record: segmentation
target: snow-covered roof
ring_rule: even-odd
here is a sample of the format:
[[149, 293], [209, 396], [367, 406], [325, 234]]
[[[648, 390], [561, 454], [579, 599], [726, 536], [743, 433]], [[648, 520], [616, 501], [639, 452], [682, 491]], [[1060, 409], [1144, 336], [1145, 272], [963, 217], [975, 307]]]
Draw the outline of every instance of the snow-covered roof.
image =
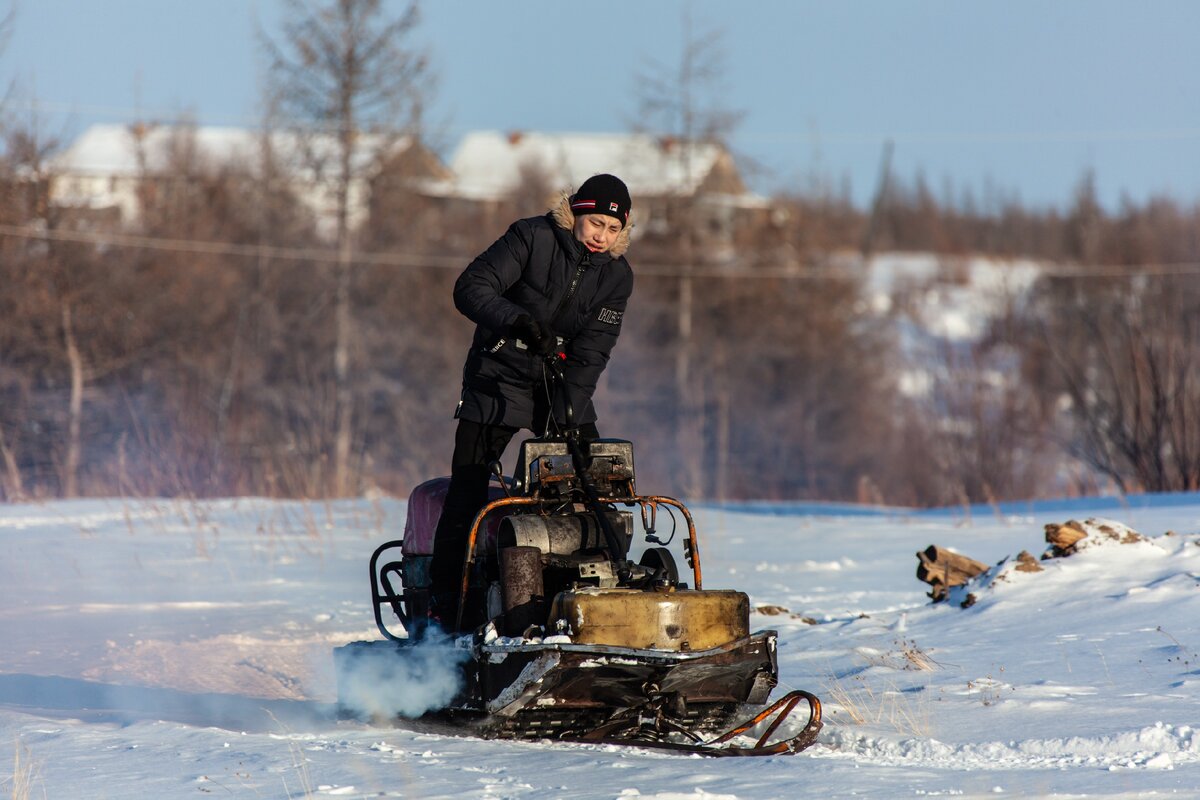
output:
[[[144, 128], [141, 133], [147, 169], [152, 172], [168, 169], [174, 144], [192, 141], [202, 157], [218, 163], [242, 162], [252, 167], [258, 163], [262, 142], [261, 131], [241, 128], [173, 125], [151, 125]], [[111, 176], [133, 176], [139, 174], [137, 135], [129, 125], [97, 124], [88, 128], [63, 152], [51, 160], [51, 169], [60, 174]], [[271, 144], [276, 157], [301, 169], [309, 169], [310, 160], [302, 157], [306, 147], [319, 157], [331, 162], [336, 151], [336, 139], [329, 135], [315, 135], [304, 139], [290, 131], [276, 131], [271, 134]], [[369, 166], [386, 140], [382, 136], [366, 134], [359, 136], [355, 155], [356, 167]], [[409, 139], [397, 139], [396, 150], [408, 147]]]
[[718, 145], [709, 143], [689, 143], [662, 139], [644, 134], [605, 134], [478, 131], [466, 134], [449, 162], [454, 180], [442, 186], [443, 192], [474, 200], [500, 199], [519, 187], [524, 175], [534, 173], [555, 188], [572, 188], [596, 173], [612, 173], [621, 177], [634, 195], [692, 195], [728, 152]]

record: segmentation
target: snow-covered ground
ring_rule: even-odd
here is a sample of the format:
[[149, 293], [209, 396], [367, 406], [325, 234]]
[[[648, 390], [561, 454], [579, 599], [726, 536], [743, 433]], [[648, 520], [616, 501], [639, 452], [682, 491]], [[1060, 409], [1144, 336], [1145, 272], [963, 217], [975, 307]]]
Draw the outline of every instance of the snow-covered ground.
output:
[[[375, 544], [401, 534], [406, 504], [389, 499], [331, 503], [93, 501], [0, 507], [0, 748], [0, 794], [32, 798], [351, 797], [551, 798], [1046, 797], [1200, 797], [1200, 494], [1104, 501], [910, 513], [882, 509], [757, 507], [697, 508], [706, 588], [743, 588], [757, 607], [751, 626], [779, 630], [781, 682], [822, 696], [828, 720], [816, 746], [795, 757], [708, 759], [596, 746], [482, 741], [427, 729], [385, 729], [334, 719], [331, 648], [352, 640], [377, 638], [368, 604], [367, 559]], [[1091, 517], [1120, 521], [1150, 541], [1107, 540], [1031, 573], [1015, 571], [1010, 561], [973, 587], [975, 605], [930, 604], [915, 574], [916, 552], [935, 542], [991, 564], [1024, 550], [1041, 555], [1044, 524]]]

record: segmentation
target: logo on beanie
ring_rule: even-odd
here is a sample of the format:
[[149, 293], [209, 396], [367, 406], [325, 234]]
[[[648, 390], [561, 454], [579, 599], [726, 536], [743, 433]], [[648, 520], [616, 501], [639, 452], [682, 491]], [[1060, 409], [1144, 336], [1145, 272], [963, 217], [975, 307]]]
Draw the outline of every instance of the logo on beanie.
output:
[[619, 209], [618, 202], [611, 202], [609, 205], [609, 210], [616, 213]]

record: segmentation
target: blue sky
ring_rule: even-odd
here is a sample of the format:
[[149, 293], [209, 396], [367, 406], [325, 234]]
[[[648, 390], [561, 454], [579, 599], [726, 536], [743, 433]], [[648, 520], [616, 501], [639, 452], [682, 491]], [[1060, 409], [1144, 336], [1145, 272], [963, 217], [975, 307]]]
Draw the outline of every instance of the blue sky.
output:
[[[1103, 201], [1115, 208], [1124, 194], [1138, 201], [1163, 192], [1190, 203], [1200, 198], [1200, 3], [1189, 0], [856, 0], [691, 1], [695, 29], [720, 31], [727, 60], [723, 83], [713, 101], [745, 113], [730, 143], [755, 167], [752, 184], [761, 191], [810, 188], [816, 179], [849, 186], [857, 202], [865, 204], [875, 186], [884, 140], [894, 140], [894, 172], [905, 179], [922, 172], [935, 192], [1003, 193], [1035, 206], [1065, 206], [1085, 169], [1094, 169]], [[125, 122], [139, 116], [168, 120], [186, 111], [209, 124], [254, 125], [263, 80], [254, 23], [278, 32], [280, 0], [19, 0], [15, 32], [0, 62], [0, 74], [18, 81], [17, 111], [26, 111], [34, 98], [45, 130], [68, 138], [91, 122]], [[589, 4], [543, 0], [426, 0], [417, 39], [429, 48], [439, 80], [433, 109], [446, 152], [466, 130], [628, 131], [636, 111], [636, 76], [657, 63], [674, 66], [681, 51], [684, 0], [613, 0]]]

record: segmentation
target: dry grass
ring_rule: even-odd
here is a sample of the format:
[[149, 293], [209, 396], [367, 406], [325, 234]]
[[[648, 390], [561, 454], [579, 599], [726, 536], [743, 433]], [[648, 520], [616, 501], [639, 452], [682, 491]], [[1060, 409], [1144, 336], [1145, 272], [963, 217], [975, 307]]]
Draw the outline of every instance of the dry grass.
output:
[[[835, 724], [881, 725], [907, 736], [929, 737], [932, 730], [931, 713], [922, 693], [915, 701], [911, 695], [900, 690], [896, 684], [889, 682], [883, 690], [877, 691], [859, 675], [848, 681], [842, 681], [831, 674], [824, 682], [831, 712], [829, 721]], [[839, 708], [849, 719], [849, 723], [832, 716]]]
[[942, 667], [929, 653], [918, 646], [915, 641], [904, 639], [894, 641], [895, 650], [883, 652], [871, 651], [872, 652], [859, 651], [869, 665], [909, 671], [931, 671]]
[[925, 651], [920, 648], [912, 640], [902, 640], [898, 642], [900, 653], [904, 660], [904, 668], [922, 671], [929, 671], [941, 668], [939, 664]]
[[[886, 681], [881, 689], [877, 689], [860, 674], [844, 682], [831, 673], [824, 683], [833, 713], [841, 711], [844, 716], [839, 720], [831, 715], [831, 721], [857, 725], [883, 725], [903, 735], [929, 737], [931, 730], [931, 712], [924, 692], [915, 694], [903, 691], [894, 681]], [[932, 671], [942, 666], [911, 639], [894, 640], [895, 649], [887, 651], [863, 650], [858, 651], [868, 665], [902, 671]]]
[[829, 705], [839, 707], [849, 718], [851, 723], [861, 725], [866, 724], [871, 720], [866, 707], [868, 698], [863, 695], [869, 694], [869, 688], [864, 685], [858, 677], [854, 679], [857, 684], [849, 686], [831, 674], [824, 682], [825, 692]]
[[295, 797], [311, 800], [316, 797], [307, 759], [301, 745], [294, 736], [292, 731], [273, 714], [268, 709], [267, 713], [283, 732], [280, 736], [286, 739], [296, 778], [299, 784], [300, 795], [293, 795], [287, 775], [282, 775], [281, 779], [287, 798], [291, 800]]
[[[19, 738], [15, 740], [12, 783], [10, 796], [12, 800], [30, 800], [35, 785], [39, 780], [41, 766], [39, 762], [33, 758], [27, 746]], [[44, 786], [41, 797], [46, 797]]]
[[289, 737], [288, 742], [292, 762], [299, 785], [300, 795], [293, 795], [286, 776], [281, 777], [288, 800], [297, 797], [309, 800], [316, 797], [308, 765], [308, 761], [300, 744]]
[[[262, 506], [252, 503], [248, 506], [247, 521], [263, 539], [270, 561], [292, 552], [324, 559], [336, 530], [361, 530], [364, 538], [376, 538], [388, 532], [388, 511], [381, 498], [375, 498], [369, 507], [362, 509], [354, 505], [341, 511], [330, 500], [307, 500], [269, 501]], [[172, 536], [184, 533], [192, 537], [196, 557], [211, 560], [221, 539], [225, 510], [218, 501], [188, 496], [163, 499], [146, 499], [122, 498], [122, 514], [124, 526], [131, 535], [146, 534]]]
[[[975, 679], [967, 682], [968, 697], [975, 695], [984, 706], [992, 706], [998, 704], [1003, 698], [1005, 688], [1010, 692], [1015, 691], [1014, 687], [1009, 686], [1002, 681], [989, 674], [985, 677]], [[1000, 667], [998, 672], [1002, 674], [1005, 668]]]

